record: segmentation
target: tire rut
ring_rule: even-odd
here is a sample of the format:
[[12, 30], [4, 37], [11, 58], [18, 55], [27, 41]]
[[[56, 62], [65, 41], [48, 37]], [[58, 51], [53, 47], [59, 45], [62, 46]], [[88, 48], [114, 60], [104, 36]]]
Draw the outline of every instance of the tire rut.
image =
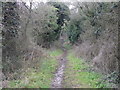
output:
[[62, 84], [64, 73], [64, 72], [66, 65], [66, 60], [67, 62], [66, 58], [67, 54], [67, 50], [63, 50], [64, 52], [60, 58], [58, 59], [59, 61], [59, 66], [55, 74], [55, 76], [52, 82], [51, 88], [62, 88]]

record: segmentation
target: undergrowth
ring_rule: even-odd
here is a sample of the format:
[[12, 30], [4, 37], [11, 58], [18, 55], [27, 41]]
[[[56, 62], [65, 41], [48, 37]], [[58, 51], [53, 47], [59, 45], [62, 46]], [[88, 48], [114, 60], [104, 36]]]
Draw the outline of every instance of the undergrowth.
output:
[[16, 88], [50, 88], [52, 79], [53, 79], [54, 75], [53, 73], [55, 72], [58, 65], [57, 60], [56, 61], [55, 57], [60, 55], [61, 54], [62, 54], [61, 50], [57, 50], [53, 51], [48, 51], [50, 57], [48, 58], [39, 59], [41, 60], [41, 64], [40, 62], [39, 67], [37, 70], [33, 68], [29, 68], [27, 72], [25, 73], [24, 74], [25, 78], [24, 78], [20, 80], [13, 80], [9, 82], [9, 87]]

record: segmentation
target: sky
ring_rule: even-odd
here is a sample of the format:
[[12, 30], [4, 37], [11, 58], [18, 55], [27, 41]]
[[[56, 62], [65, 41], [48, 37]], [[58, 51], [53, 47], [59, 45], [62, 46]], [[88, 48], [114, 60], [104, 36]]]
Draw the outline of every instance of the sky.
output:
[[[119, 2], [120, 0], [51, 0], [53, 1], [58, 1], [62, 2], [60, 1], [65, 2], [77, 2], [75, 1], [84, 2]], [[50, 0], [32, 0], [35, 2], [45, 2], [50, 1]], [[4, 2], [8, 1], [7, 2], [9, 1], [10, 3], [12, 1], [16, 1], [14, 0], [0, 0], [0, 1]], [[31, 0], [16, 0], [20, 2], [22, 1], [29, 2]]]
[[[62, 2], [60, 1], [65, 2], [77, 2], [75, 1], [84, 2], [109, 2], [113, 1], [114, 2], [118, 2], [120, 0], [52, 0], [51, 1], [55, 1], [60, 2], [58, 1]], [[32, 0], [35, 2], [41, 2], [42, 1], [43, 2], [50, 1], [50, 0]], [[28, 0], [22, 0], [25, 1], [30, 1]]]

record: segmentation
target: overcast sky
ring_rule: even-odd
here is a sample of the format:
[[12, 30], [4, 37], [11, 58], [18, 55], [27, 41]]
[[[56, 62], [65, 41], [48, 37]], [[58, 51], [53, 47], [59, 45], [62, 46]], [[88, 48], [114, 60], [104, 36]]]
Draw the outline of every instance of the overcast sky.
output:
[[[58, 1], [62, 2], [60, 1], [65, 2], [74, 2], [78, 1], [83, 2], [119, 2], [120, 0], [53, 0], [54, 1]], [[42, 2], [51, 1], [51, 0], [32, 0], [35, 2]], [[10, 1], [9, 2], [13, 1], [17, 1], [15, 0], [0, 0], [1, 1], [3, 2], [8, 1], [6, 2]], [[30, 0], [16, 0], [19, 1], [19, 2], [22, 1], [29, 2]]]
[[[74, 2], [78, 1], [83, 2], [112, 2], [110, 1], [114, 2], [118, 2], [120, 0], [52, 0], [52, 1], [56, 1], [60, 2], [58, 1], [62, 2], [60, 1], [65, 2]], [[32, 0], [35, 2], [43, 2], [50, 1], [50, 0]], [[22, 0], [25, 1], [30, 1], [28, 0]]]

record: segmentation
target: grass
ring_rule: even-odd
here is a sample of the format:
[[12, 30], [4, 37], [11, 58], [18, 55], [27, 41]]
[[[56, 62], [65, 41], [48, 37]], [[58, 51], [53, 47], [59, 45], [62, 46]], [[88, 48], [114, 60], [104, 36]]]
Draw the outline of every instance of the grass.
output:
[[68, 61], [67, 67], [65, 71], [65, 75], [63, 84], [65, 88], [66, 87], [82, 88], [101, 88], [105, 87], [105, 84], [101, 84], [101, 82], [99, 85], [99, 81], [102, 76], [102, 75], [97, 73], [93, 71], [89, 71], [86, 69], [89, 69], [89, 65], [84, 62], [84, 61], [79, 58], [75, 57], [74, 53], [70, 52], [69, 53], [67, 57]]
[[52, 50], [48, 51], [48, 52], [51, 57], [55, 57], [60, 55], [64, 52], [62, 50], [58, 49], [54, 50]]
[[38, 70], [36, 70], [32, 68], [31, 68], [27, 71], [28, 72], [23, 74], [25, 74], [25, 78], [24, 78], [21, 80], [16, 80], [10, 81], [9, 86], [9, 87], [16, 88], [50, 88], [51, 86], [51, 82], [54, 76], [53, 72], [54, 73], [55, 72], [58, 65], [58, 63], [55, 57], [60, 55], [62, 54], [61, 50], [53, 50], [55, 51], [50, 51], [48, 52], [50, 56], [49, 58], [45, 58], [41, 60], [40, 66]]

